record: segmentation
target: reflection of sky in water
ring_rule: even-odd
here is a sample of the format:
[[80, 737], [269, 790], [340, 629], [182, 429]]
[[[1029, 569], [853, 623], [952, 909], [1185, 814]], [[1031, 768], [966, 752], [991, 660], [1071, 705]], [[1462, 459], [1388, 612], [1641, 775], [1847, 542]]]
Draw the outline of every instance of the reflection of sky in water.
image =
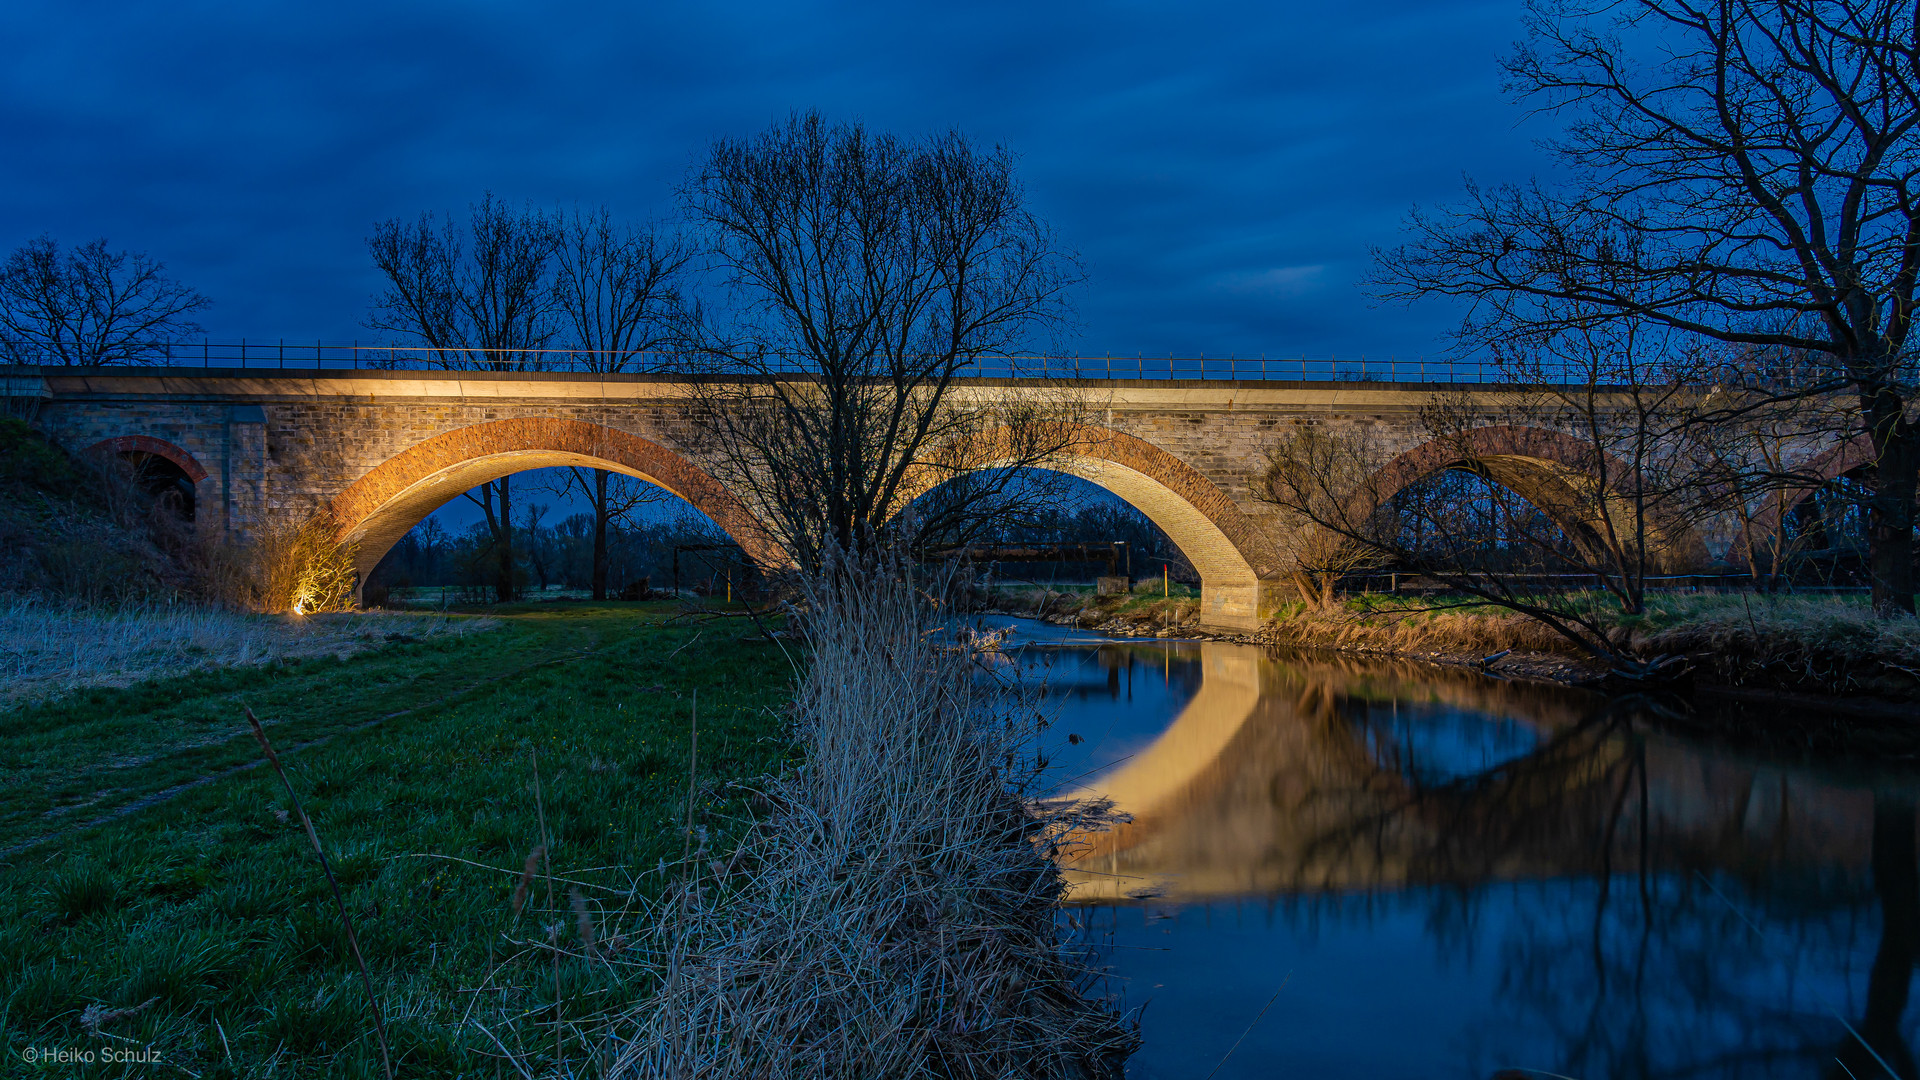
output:
[[1199, 689], [1201, 676], [1198, 649], [1192, 642], [1131, 641], [1111, 643], [1028, 620], [993, 620], [989, 626], [1014, 625], [1018, 629], [1008, 651], [1029, 678], [1046, 680], [1046, 708], [1051, 724], [1041, 739], [1041, 750], [1050, 764], [1050, 788], [1071, 789], [1127, 760], [1152, 743]]
[[1344, 714], [1363, 732], [1372, 760], [1421, 786], [1434, 786], [1484, 771], [1533, 751], [1540, 741], [1537, 729], [1512, 717], [1498, 717], [1437, 702], [1388, 700], [1384, 701], [1348, 699], [1342, 702]]
[[1839, 1077], [1831, 1061], [1850, 1036], [1834, 1014], [1861, 1016], [1860, 974], [1871, 965], [1879, 934], [1875, 919], [1846, 910], [1812, 913], [1796, 923], [1759, 919], [1760, 935], [1696, 879], [1652, 881], [1653, 917], [1638, 903], [1640, 882], [1623, 874], [1612, 879], [1606, 899], [1591, 881], [1498, 882], [1466, 890], [1418, 889], [1372, 896], [1253, 899], [1177, 907], [1106, 908], [1095, 914], [1095, 937], [1115, 944], [1111, 961], [1128, 1005], [1145, 1004], [1146, 1044], [1129, 1064], [1130, 1078], [1175, 1080], [1216, 1075], [1221, 1079], [1281, 1076], [1383, 1080], [1485, 1080], [1506, 1068], [1595, 1080], [1617, 1077]]

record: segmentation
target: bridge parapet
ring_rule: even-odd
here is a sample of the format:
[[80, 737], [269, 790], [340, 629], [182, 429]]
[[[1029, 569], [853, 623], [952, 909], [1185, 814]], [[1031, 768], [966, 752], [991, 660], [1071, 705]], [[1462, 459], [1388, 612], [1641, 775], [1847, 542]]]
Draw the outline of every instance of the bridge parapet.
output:
[[[1508, 382], [1512, 376], [1490, 357], [1361, 355], [1269, 357], [1145, 356], [996, 355], [972, 358], [964, 363], [961, 375], [976, 378], [1175, 381], [1292, 381], [1478, 384]], [[549, 373], [598, 373], [613, 369], [673, 371], [711, 363], [710, 359], [664, 352], [633, 354], [566, 348], [516, 349], [426, 349], [417, 346], [317, 340], [260, 339], [208, 340], [161, 345], [156, 366], [172, 369], [227, 369], [261, 371], [448, 370], [539, 371]], [[772, 360], [770, 368], [799, 375], [815, 370], [809, 359]], [[0, 341], [0, 355], [32, 355], [31, 343]], [[1568, 365], [1563, 381], [1585, 382], [1584, 369]]]

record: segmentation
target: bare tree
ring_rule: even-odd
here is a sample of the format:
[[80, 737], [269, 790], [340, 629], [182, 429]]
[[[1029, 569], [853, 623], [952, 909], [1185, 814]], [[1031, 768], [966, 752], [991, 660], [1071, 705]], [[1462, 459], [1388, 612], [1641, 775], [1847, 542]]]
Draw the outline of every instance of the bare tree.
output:
[[74, 365], [143, 364], [163, 360], [168, 342], [204, 331], [187, 317], [211, 304], [207, 297], [167, 276], [163, 264], [140, 252], [111, 252], [103, 238], [62, 253], [57, 242], [44, 235], [15, 250], [0, 267], [0, 356], [10, 363]]
[[592, 548], [590, 578], [592, 598], [597, 601], [606, 600], [609, 591], [610, 565], [608, 537], [610, 527], [615, 523], [631, 523], [642, 508], [672, 501], [674, 496], [663, 489], [639, 479], [607, 470], [569, 467], [556, 470], [556, 481], [547, 487], [558, 498], [567, 499], [579, 494], [591, 508], [590, 539]]
[[[1082, 434], [1069, 394], [1056, 388], [998, 392], [991, 398], [965, 392], [956, 383], [982, 356], [1011, 353], [1066, 318], [1066, 291], [1078, 280], [1077, 266], [1025, 205], [1008, 150], [981, 148], [956, 132], [910, 141], [806, 113], [750, 139], [717, 141], [684, 192], [718, 276], [724, 318], [698, 323], [700, 417], [727, 481], [746, 494], [800, 566], [816, 566], [823, 543], [862, 548], [892, 522], [912, 533], [951, 528], [956, 518], [1020, 494], [1026, 467], [1050, 463]], [[926, 514], [899, 514], [916, 496], [970, 472], [984, 474]]]
[[1909, 337], [1920, 259], [1919, 54], [1913, 5], [1887, 0], [1643, 0], [1596, 9], [1617, 15], [1612, 26], [1572, 0], [1536, 0], [1529, 6], [1528, 39], [1505, 64], [1511, 87], [1542, 110], [1573, 117], [1563, 136], [1546, 144], [1570, 176], [1565, 185], [1471, 189], [1464, 205], [1411, 217], [1412, 243], [1379, 255], [1378, 284], [1392, 297], [1457, 296], [1473, 301], [1462, 333], [1469, 340], [1494, 340], [1514, 330], [1557, 330], [1592, 309], [1811, 362], [1800, 370], [1734, 372], [1757, 398], [1845, 393], [1852, 421], [1874, 450], [1870, 567], [1874, 609], [1884, 617], [1914, 611], [1914, 502], [1920, 467], [1920, 419], [1912, 411], [1920, 379]]
[[[1592, 573], [1626, 614], [1643, 614], [1648, 575], [1700, 560], [1705, 554], [1687, 519], [1700, 502], [1699, 462], [1682, 451], [1683, 436], [1694, 428], [1700, 409], [1696, 374], [1703, 366], [1699, 350], [1690, 336], [1656, 322], [1614, 318], [1589, 308], [1586, 318], [1575, 318], [1557, 332], [1513, 337], [1496, 350], [1496, 361], [1511, 380], [1529, 389], [1515, 396], [1514, 416], [1546, 431], [1566, 433], [1570, 441], [1557, 459], [1550, 483], [1533, 485], [1535, 502], [1560, 526], [1569, 527], [1582, 573]], [[1460, 432], [1464, 421], [1442, 425]]]
[[[1773, 591], [1788, 580], [1816, 528], [1796, 531], [1789, 526], [1806, 517], [1804, 509], [1820, 509], [1820, 494], [1834, 485], [1806, 468], [1825, 418], [1818, 415], [1816, 403], [1791, 399], [1744, 403], [1726, 411], [1717, 406], [1718, 393], [1709, 392], [1698, 409], [1705, 422], [1686, 425], [1683, 451], [1690, 458], [1700, 507], [1727, 520], [1737, 531], [1725, 551], [1725, 561], [1745, 566], [1756, 590]], [[1739, 414], [1725, 419], [1722, 412]]]
[[[694, 253], [689, 244], [651, 228], [637, 228], [615, 222], [606, 207], [561, 217], [553, 298], [585, 369], [605, 373], [656, 370], [662, 366], [658, 352], [678, 341], [682, 306], [680, 282]], [[606, 600], [609, 571], [607, 537], [610, 521], [624, 517], [638, 507], [668, 498], [662, 490], [605, 470], [570, 468], [561, 484], [560, 495], [577, 488], [593, 508], [592, 599]]]
[[599, 372], [658, 370], [657, 352], [678, 341], [682, 280], [695, 253], [690, 243], [650, 227], [637, 227], [616, 222], [605, 207], [557, 216], [559, 235], [555, 252], [554, 303], [562, 315], [584, 369]]
[[[1282, 506], [1280, 519], [1272, 531], [1278, 549], [1290, 567], [1289, 578], [1302, 602], [1311, 610], [1323, 612], [1333, 608], [1339, 583], [1347, 576], [1386, 566], [1382, 553], [1370, 545], [1356, 544], [1332, 530], [1316, 526], [1310, 515]], [[1296, 443], [1285, 451], [1296, 452], [1310, 449]], [[1315, 491], [1311, 497], [1324, 498], [1324, 492]]]
[[[1302, 575], [1323, 581], [1335, 573], [1371, 564], [1428, 577], [1472, 599], [1442, 604], [1487, 602], [1529, 616], [1628, 678], [1660, 675], [1671, 669], [1631, 656], [1611, 615], [1644, 613], [1648, 577], [1692, 558], [1695, 543], [1684, 523], [1699, 487], [1692, 458], [1676, 444], [1696, 398], [1667, 331], [1604, 319], [1530, 341], [1509, 342], [1500, 360], [1514, 383], [1498, 407], [1469, 396], [1438, 396], [1420, 415], [1427, 442], [1420, 450], [1397, 456], [1363, 430], [1347, 436], [1309, 428], [1272, 449], [1263, 498], [1300, 523], [1294, 543], [1319, 559], [1302, 565]], [[1557, 587], [1567, 577], [1586, 587], [1572, 590]], [[1550, 369], [1556, 381], [1539, 380]]]
[[544, 593], [551, 583], [555, 552], [551, 540], [551, 529], [543, 530], [542, 521], [550, 510], [546, 504], [532, 503], [523, 506], [520, 511], [521, 517], [519, 532], [528, 540], [525, 545], [527, 562], [537, 580], [540, 591]]
[[[425, 361], [440, 368], [504, 371], [538, 370], [548, 363], [545, 348], [554, 334], [552, 273], [560, 232], [553, 221], [531, 208], [516, 210], [487, 193], [471, 209], [463, 227], [450, 216], [423, 215], [411, 225], [396, 218], [377, 224], [367, 242], [374, 262], [387, 279], [387, 289], [376, 298], [367, 325], [411, 338], [423, 348]], [[482, 508], [494, 546], [497, 599], [507, 602], [514, 595], [514, 525], [509, 476], [499, 478], [466, 495]]]

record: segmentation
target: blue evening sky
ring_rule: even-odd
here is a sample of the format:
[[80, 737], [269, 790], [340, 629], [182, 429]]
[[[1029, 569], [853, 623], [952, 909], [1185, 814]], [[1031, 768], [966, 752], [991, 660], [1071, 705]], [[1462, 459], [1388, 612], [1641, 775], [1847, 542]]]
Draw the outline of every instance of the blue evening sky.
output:
[[1547, 132], [1503, 96], [1496, 62], [1519, 34], [1520, 2], [851, 4], [763, 3], [150, 3], [11, 0], [0, 9], [9, 62], [0, 71], [0, 251], [44, 232], [70, 243], [98, 236], [151, 253], [217, 302], [201, 319], [214, 337], [367, 339], [366, 304], [378, 285], [363, 243], [373, 221], [464, 206], [483, 190], [543, 205], [603, 203], [632, 218], [672, 216], [675, 188], [707, 140], [752, 132], [804, 107], [905, 134], [952, 126], [1017, 151], [1033, 205], [1085, 260], [1077, 349], [1087, 354], [1435, 354], [1456, 312], [1375, 305], [1358, 286], [1372, 245], [1391, 243], [1409, 206], [1457, 198], [1464, 172], [1489, 181], [1520, 179], [1544, 167], [1531, 140]]
[[[174, 275], [215, 299], [201, 320], [214, 338], [368, 340], [367, 303], [379, 286], [364, 240], [376, 219], [463, 208], [484, 190], [545, 206], [604, 204], [625, 217], [671, 219], [678, 184], [713, 137], [749, 134], [807, 107], [903, 135], [952, 127], [1016, 151], [1032, 205], [1084, 261], [1077, 331], [1061, 344], [1084, 355], [1433, 355], [1446, 349], [1455, 309], [1376, 304], [1360, 288], [1372, 246], [1392, 244], [1410, 206], [1456, 199], [1464, 173], [1489, 182], [1522, 179], [1545, 167], [1532, 141], [1548, 132], [1502, 94], [1497, 62], [1520, 34], [1520, 1], [1407, 3], [703, 3], [152, 3], [9, 0], [0, 9], [9, 62], [0, 69], [0, 251], [44, 233], [70, 244], [100, 236], [165, 260]], [[447, 525], [472, 518], [455, 500]]]

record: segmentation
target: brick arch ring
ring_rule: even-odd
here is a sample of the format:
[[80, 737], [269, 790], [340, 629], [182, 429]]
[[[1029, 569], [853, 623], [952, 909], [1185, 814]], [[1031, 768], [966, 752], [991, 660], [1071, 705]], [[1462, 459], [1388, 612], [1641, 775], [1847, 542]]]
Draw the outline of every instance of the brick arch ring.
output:
[[1727, 550], [1727, 559], [1736, 562], [1751, 544], [1768, 544], [1777, 537], [1788, 514], [1802, 502], [1816, 493], [1823, 484], [1833, 481], [1875, 461], [1877, 457], [1868, 435], [1855, 435], [1840, 446], [1830, 448], [1795, 467], [1794, 471], [1818, 482], [1785, 489], [1783, 499], [1769, 501], [1737, 536]]
[[87, 448], [86, 454], [111, 454], [144, 453], [163, 458], [178, 467], [195, 484], [206, 478], [208, 472], [190, 453], [170, 442], [143, 435], [133, 435], [105, 439]]
[[[1031, 438], [1061, 449], [1034, 467], [1076, 476], [1111, 492], [1145, 514], [1187, 556], [1201, 576], [1203, 589], [1224, 586], [1252, 586], [1275, 575], [1282, 566], [1277, 550], [1255, 524], [1217, 485], [1179, 458], [1150, 442], [1109, 429], [1083, 424], [1055, 423], [1034, 428]], [[1005, 429], [993, 429], [942, 449], [945, 460], [937, 471], [929, 469], [907, 485], [908, 495], [899, 502], [903, 506], [956, 475], [998, 467], [1029, 455], [1010, 452], [1011, 434]]]
[[493, 421], [445, 432], [410, 447], [364, 474], [328, 504], [342, 540], [358, 543], [357, 565], [363, 582], [390, 548], [427, 514], [472, 487], [522, 470], [555, 466], [576, 466], [611, 470], [651, 482], [686, 500], [720, 526], [755, 561], [770, 568], [786, 564], [785, 554], [752, 512], [717, 480], [673, 450], [627, 432], [597, 424], [557, 418], [528, 418]]
[[[1468, 430], [1455, 437], [1438, 438], [1403, 453], [1379, 468], [1361, 489], [1351, 510], [1364, 516], [1414, 482], [1466, 460], [1481, 464], [1490, 479], [1509, 489], [1555, 518], [1562, 529], [1589, 529], [1600, 523], [1595, 514], [1583, 520], [1564, 520], [1566, 508], [1579, 506], [1585, 501], [1574, 488], [1575, 481], [1629, 476], [1632, 470], [1612, 454], [1597, 454], [1592, 446], [1564, 433], [1547, 429], [1508, 425], [1492, 425]], [[1650, 532], [1663, 547], [1686, 549], [1689, 556], [1698, 543], [1684, 523], [1650, 517]], [[1610, 481], [1602, 505], [1611, 503], [1616, 494]]]

